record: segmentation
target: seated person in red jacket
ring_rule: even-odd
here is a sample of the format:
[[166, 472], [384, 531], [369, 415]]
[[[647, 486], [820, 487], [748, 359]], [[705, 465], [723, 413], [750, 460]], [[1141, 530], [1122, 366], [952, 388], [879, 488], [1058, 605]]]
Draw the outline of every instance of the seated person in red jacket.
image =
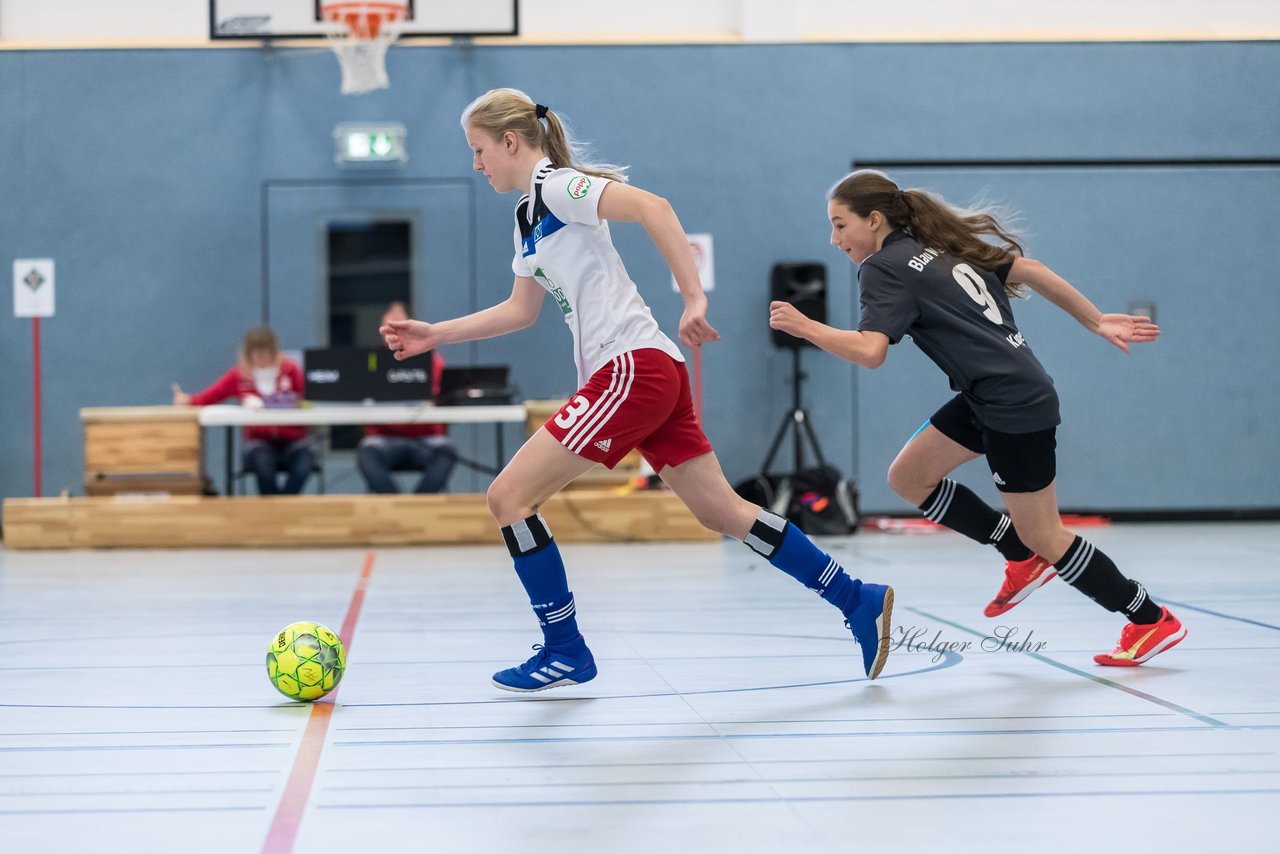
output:
[[[206, 389], [193, 394], [185, 394], [177, 384], [173, 384], [173, 404], [178, 405], [210, 405], [236, 396], [245, 407], [296, 406], [302, 398], [304, 390], [303, 373], [297, 364], [281, 355], [275, 334], [265, 326], [248, 330], [244, 337], [237, 364]], [[255, 425], [244, 428], [243, 465], [256, 476], [259, 494], [299, 494], [316, 463], [311, 438], [305, 426], [273, 426]], [[277, 482], [277, 472], [286, 473], [283, 488]]]
[[[421, 475], [416, 484], [415, 493], [435, 493], [443, 491], [458, 456], [447, 435], [447, 425], [432, 423], [414, 424], [368, 425], [357, 449], [357, 465], [371, 493], [395, 493], [400, 492], [391, 475], [392, 471], [420, 471]], [[438, 394], [444, 362], [434, 350], [430, 355], [433, 393]], [[394, 302], [387, 308], [382, 321], [410, 319], [404, 303]]]

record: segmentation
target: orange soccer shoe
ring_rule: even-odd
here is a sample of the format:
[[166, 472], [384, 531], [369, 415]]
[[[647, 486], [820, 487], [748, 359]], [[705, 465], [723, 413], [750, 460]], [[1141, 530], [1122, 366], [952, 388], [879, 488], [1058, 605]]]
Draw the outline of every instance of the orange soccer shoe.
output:
[[1136, 666], [1146, 662], [1156, 655], [1169, 649], [1186, 637], [1186, 629], [1176, 617], [1162, 606], [1162, 618], [1154, 624], [1140, 624], [1130, 623], [1123, 629], [1117, 648], [1111, 652], [1098, 654], [1093, 658], [1097, 664], [1111, 666]]
[[984, 609], [985, 616], [994, 617], [1007, 612], [1037, 589], [1052, 580], [1057, 574], [1049, 561], [1036, 554], [1023, 561], [1008, 561], [1006, 565], [1006, 577], [997, 595]]

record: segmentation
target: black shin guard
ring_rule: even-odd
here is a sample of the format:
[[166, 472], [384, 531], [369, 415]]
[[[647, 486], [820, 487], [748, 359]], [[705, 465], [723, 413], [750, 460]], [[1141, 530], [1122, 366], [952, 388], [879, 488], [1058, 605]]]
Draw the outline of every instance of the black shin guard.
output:
[[776, 551], [781, 545], [785, 535], [787, 520], [767, 509], [762, 508], [748, 535], [743, 541], [750, 548], [767, 560], [771, 559]]
[[543, 519], [539, 513], [501, 528], [502, 535], [512, 557], [516, 558], [537, 552], [551, 542], [552, 536]]
[[1161, 608], [1152, 601], [1141, 584], [1124, 576], [1109, 557], [1081, 537], [1077, 536], [1063, 556], [1055, 565], [1061, 578], [1109, 611], [1124, 613], [1133, 623], [1146, 624], [1157, 622], [1161, 617]]
[[964, 535], [979, 543], [994, 545], [1007, 560], [1020, 561], [1031, 557], [1034, 553], [1022, 543], [1009, 520], [1008, 516], [993, 509], [968, 488], [950, 479], [944, 479], [920, 507], [926, 518]]

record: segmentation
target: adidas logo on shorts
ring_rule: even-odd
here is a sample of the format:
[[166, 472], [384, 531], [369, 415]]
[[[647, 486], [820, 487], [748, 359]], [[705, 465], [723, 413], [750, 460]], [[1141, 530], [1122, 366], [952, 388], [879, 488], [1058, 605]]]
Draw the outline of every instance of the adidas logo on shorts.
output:
[[998, 472], [993, 472], [992, 476], [995, 483], [1002, 486], [1007, 485], [1003, 479], [1000, 476]]
[[611, 439], [605, 439], [603, 440], [597, 441], [593, 444], [602, 451], [608, 453], [611, 447]]

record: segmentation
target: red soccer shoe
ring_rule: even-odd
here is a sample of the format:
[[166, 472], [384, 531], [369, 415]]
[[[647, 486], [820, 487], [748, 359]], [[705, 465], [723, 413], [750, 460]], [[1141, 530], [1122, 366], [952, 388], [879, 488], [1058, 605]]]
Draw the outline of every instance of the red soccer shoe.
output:
[[1156, 655], [1169, 649], [1186, 637], [1186, 629], [1176, 617], [1162, 606], [1162, 619], [1155, 623], [1146, 625], [1130, 623], [1124, 628], [1116, 649], [1109, 653], [1097, 654], [1094, 659], [1097, 664], [1111, 666], [1136, 666], [1146, 662]]
[[1037, 589], [1052, 580], [1057, 574], [1049, 561], [1036, 554], [1024, 561], [1008, 561], [1006, 565], [1006, 577], [997, 595], [984, 609], [985, 616], [994, 617], [1007, 612]]

